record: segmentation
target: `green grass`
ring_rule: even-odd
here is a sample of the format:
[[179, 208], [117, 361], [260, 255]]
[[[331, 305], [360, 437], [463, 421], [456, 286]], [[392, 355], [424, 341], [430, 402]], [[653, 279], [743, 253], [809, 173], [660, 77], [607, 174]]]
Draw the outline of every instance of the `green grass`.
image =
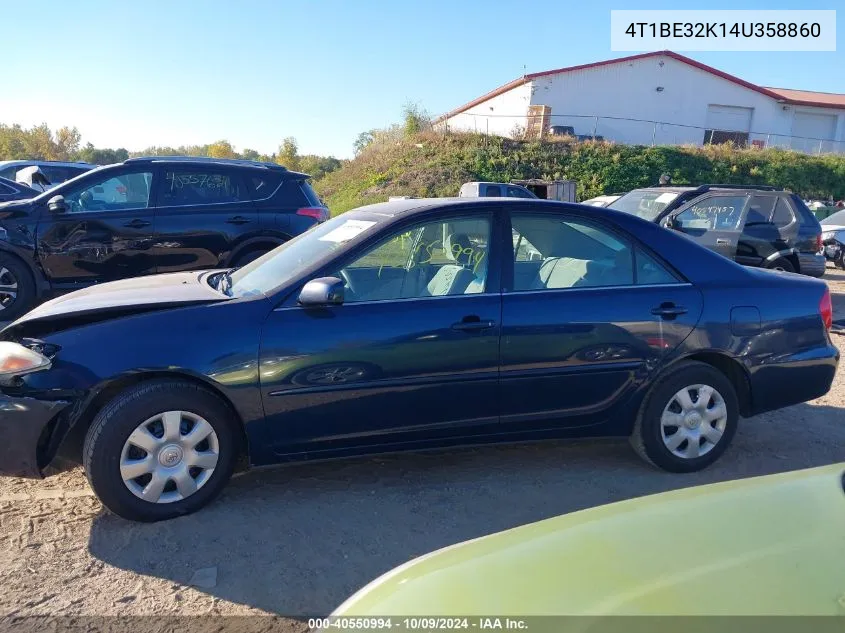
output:
[[674, 184], [726, 183], [741, 184], [770, 184], [785, 187], [805, 197], [845, 199], [845, 156], [812, 156], [784, 150], [735, 149], [729, 146], [690, 147], [664, 146], [653, 147], [616, 145], [604, 142], [541, 141], [518, 141], [472, 134], [426, 132], [412, 136], [368, 146], [354, 159], [315, 182], [315, 188], [328, 204], [334, 216], [357, 206], [386, 201], [390, 196], [440, 197], [457, 195], [460, 185], [468, 181], [506, 181], [532, 178], [577, 180], [578, 201], [598, 195], [619, 193], [656, 183], [662, 174], [670, 173]]

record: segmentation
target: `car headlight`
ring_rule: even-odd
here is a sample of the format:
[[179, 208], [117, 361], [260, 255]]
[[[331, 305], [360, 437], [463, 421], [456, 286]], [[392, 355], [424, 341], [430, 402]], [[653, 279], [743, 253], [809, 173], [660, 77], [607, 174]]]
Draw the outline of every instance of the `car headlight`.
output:
[[51, 360], [40, 353], [17, 343], [5, 341], [0, 341], [0, 377], [17, 376], [49, 368], [51, 365]]

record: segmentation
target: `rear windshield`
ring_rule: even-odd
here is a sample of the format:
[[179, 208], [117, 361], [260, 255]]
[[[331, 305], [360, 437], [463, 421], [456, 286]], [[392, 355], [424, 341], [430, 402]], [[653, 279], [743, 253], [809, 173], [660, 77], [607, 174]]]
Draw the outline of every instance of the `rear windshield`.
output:
[[652, 221], [674, 200], [678, 197], [679, 193], [675, 192], [664, 192], [652, 190], [634, 190], [624, 195], [609, 205], [608, 208], [619, 211], [631, 214], [647, 220]]

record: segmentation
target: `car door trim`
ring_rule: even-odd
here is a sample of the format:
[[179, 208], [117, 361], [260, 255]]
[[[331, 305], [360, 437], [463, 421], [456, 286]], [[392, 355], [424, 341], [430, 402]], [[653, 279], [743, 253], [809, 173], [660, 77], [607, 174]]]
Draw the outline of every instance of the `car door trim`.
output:
[[693, 287], [693, 284], [689, 282], [680, 282], [668, 284], [635, 284], [581, 287], [529, 289], [523, 290], [508, 290], [502, 294], [508, 295], [531, 294], [553, 292], [583, 292], [609, 290], [651, 288], [670, 288]]
[[793, 247], [792, 248], [786, 249], [773, 253], [764, 259], [764, 262], [770, 263], [780, 258], [785, 257], [791, 255], [798, 255], [798, 250]]
[[[309, 387], [300, 387], [269, 392], [269, 396], [273, 397], [306, 394], [354, 390], [414, 386], [444, 383], [442, 374], [435, 376], [424, 376], [409, 378], [400, 378], [382, 379]], [[498, 381], [500, 374], [498, 370], [479, 372], [466, 375], [456, 374], [449, 374], [449, 383], [481, 382]]]

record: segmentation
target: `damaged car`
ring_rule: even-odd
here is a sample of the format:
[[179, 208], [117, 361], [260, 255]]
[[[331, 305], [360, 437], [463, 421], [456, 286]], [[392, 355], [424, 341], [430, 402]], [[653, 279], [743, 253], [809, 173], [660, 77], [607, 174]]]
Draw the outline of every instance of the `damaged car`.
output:
[[671, 472], [695, 472], [713, 463], [727, 450], [741, 418], [816, 398], [829, 391], [840, 356], [828, 333], [833, 317], [829, 290], [820, 280], [745, 268], [651, 222], [602, 208], [540, 200], [467, 198], [402, 200], [363, 207], [322, 223], [241, 268], [181, 272], [105, 283], [52, 299], [0, 331], [0, 474], [41, 478], [68, 461], [81, 463], [94, 492], [109, 510], [130, 520], [157, 521], [196, 511], [214, 498], [236, 470], [252, 466], [446, 446], [590, 436], [627, 437], [645, 461]]

